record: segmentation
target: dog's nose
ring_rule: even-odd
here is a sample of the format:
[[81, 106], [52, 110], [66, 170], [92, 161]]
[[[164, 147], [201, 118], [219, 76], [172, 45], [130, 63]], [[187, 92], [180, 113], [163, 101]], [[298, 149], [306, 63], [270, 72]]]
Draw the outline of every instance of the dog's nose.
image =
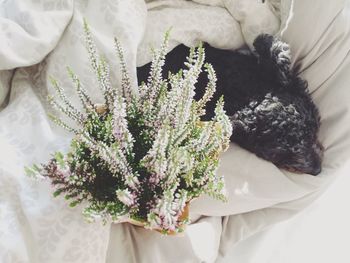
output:
[[321, 172], [322, 168], [322, 158], [319, 152], [318, 152], [316, 153], [315, 153], [312, 159], [310, 170], [312, 171], [308, 172], [312, 175], [316, 176], [317, 175]]
[[318, 167], [314, 167], [310, 173], [310, 174], [315, 176], [319, 174], [320, 173], [322, 169], [321, 166], [316, 166]]
[[321, 143], [317, 142], [313, 147], [313, 152], [311, 160], [312, 160], [311, 165], [311, 171], [308, 173], [315, 176], [319, 174], [321, 172], [322, 168], [323, 151], [324, 149]]

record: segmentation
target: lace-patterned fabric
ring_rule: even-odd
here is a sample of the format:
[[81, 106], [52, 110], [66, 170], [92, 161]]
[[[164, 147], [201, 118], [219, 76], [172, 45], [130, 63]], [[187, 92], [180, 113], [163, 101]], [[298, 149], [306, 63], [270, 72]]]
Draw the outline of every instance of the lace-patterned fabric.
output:
[[[271, 1], [272, 9], [266, 4], [262, 4], [255, 0], [231, 0], [213, 1], [209, 0], [187, 1], [182, 0], [164, 1], [120, 0], [93, 1], [89, 0], [0, 0], [0, 104], [4, 102], [0, 114], [0, 262], [72, 262], [176, 262], [181, 252], [183, 262], [213, 262], [222, 251], [241, 239], [241, 235], [249, 235], [254, 229], [263, 226], [269, 218], [258, 213], [247, 219], [251, 225], [245, 221], [243, 216], [226, 218], [223, 222], [221, 217], [195, 217], [195, 214], [215, 216], [238, 214], [271, 206], [306, 196], [317, 189], [327, 179], [287, 174], [234, 145], [222, 158], [222, 166], [219, 172], [225, 175], [231, 202], [221, 205], [200, 198], [190, 206], [195, 222], [187, 228], [184, 238], [165, 238], [156, 233], [123, 224], [115, 225], [89, 224], [84, 221], [78, 209], [69, 208], [63, 199], [52, 197], [52, 190], [48, 182], [36, 182], [25, 177], [23, 166], [35, 163], [46, 162], [54, 151], [67, 149], [71, 136], [55, 126], [48, 120], [47, 113], [52, 110], [46, 104], [46, 94], [52, 94], [53, 90], [49, 83], [49, 76], [54, 76], [61, 84], [75, 103], [79, 106], [74, 90], [65, 70], [66, 66], [70, 66], [80, 78], [88, 91], [98, 103], [100, 98], [96, 91], [96, 82], [88, 64], [83, 35], [83, 16], [87, 19], [99, 50], [104, 54], [111, 66], [112, 83], [117, 86], [120, 80], [119, 69], [113, 46], [113, 36], [117, 36], [124, 47], [127, 66], [136, 89], [136, 65], [141, 65], [150, 61], [150, 47], [157, 47], [166, 29], [172, 28], [171, 48], [180, 43], [191, 45], [203, 40], [218, 48], [232, 49], [251, 44], [254, 37], [261, 32], [274, 34], [280, 31], [280, 20], [283, 28], [288, 18], [291, 0]], [[342, 131], [349, 131], [336, 125], [332, 114], [327, 114], [331, 129], [323, 129], [323, 139], [328, 130], [336, 135], [327, 141], [334, 152], [338, 143], [346, 139], [336, 136]], [[328, 66], [334, 47], [339, 53], [340, 47], [329, 45], [330, 51], [321, 54], [322, 46], [308, 53], [308, 66], [318, 57], [326, 59]], [[300, 41], [295, 33], [289, 41], [294, 41], [294, 51], [298, 43], [302, 46], [308, 38], [304, 36]], [[319, 73], [310, 71], [311, 87], [316, 89]], [[336, 98], [335, 105], [345, 99], [347, 92]], [[330, 107], [325, 100], [319, 100], [327, 113]], [[321, 17], [334, 17], [341, 11], [333, 9], [334, 13]], [[326, 93], [329, 99], [335, 91], [332, 87], [332, 93]], [[338, 166], [329, 162], [328, 168]], [[220, 239], [231, 241], [220, 244]], [[325, 162], [333, 159], [326, 155]], [[333, 62], [332, 70], [338, 66]], [[349, 112], [345, 109], [336, 113]], [[339, 0], [334, 6], [341, 6]], [[281, 18], [277, 17], [280, 9]]]

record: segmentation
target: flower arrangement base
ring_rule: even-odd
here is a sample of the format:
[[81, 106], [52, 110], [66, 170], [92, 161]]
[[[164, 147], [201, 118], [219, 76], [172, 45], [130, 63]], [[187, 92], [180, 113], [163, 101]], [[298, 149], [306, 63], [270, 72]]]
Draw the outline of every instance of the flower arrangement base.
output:
[[[158, 228], [153, 228], [149, 230], [154, 230], [162, 234], [173, 236], [178, 235], [184, 232], [187, 224], [185, 223], [189, 221], [189, 210], [190, 202], [187, 202], [182, 213], [179, 217], [179, 226], [177, 230], [178, 231], [170, 230], [166, 230]], [[127, 223], [131, 224], [135, 226], [142, 227], [147, 229], [148, 227], [147, 228], [148, 223], [145, 221], [138, 220], [130, 218], [125, 218], [112, 222], [117, 224], [120, 223]]]
[[[86, 43], [90, 62], [105, 100], [99, 104], [91, 97], [71, 68], [67, 68], [74, 85], [82, 107], [77, 108], [68, 98], [63, 89], [56, 80], [52, 79], [52, 84], [58, 96], [49, 98], [50, 104], [68, 119], [55, 115], [50, 116], [53, 121], [63, 128], [75, 134], [67, 153], [56, 152], [46, 164], [36, 165], [25, 169], [29, 177], [50, 179], [55, 190], [54, 196], [64, 195], [71, 208], [84, 202], [83, 215], [90, 222], [102, 219], [104, 223], [128, 223], [168, 235], [173, 235], [183, 232], [189, 221], [189, 202], [203, 194], [225, 201], [224, 178], [216, 174], [219, 164], [219, 154], [227, 149], [232, 132], [232, 125], [224, 109], [224, 102], [222, 96], [216, 103], [213, 118], [209, 121], [202, 121], [207, 102], [211, 100], [215, 91], [216, 77], [214, 69], [210, 64], [204, 63], [205, 57], [204, 48], [200, 45], [192, 50], [184, 63], [185, 69], [163, 80], [162, 73], [169, 37], [168, 32], [160, 49], [154, 52], [149, 80], [138, 88], [138, 93], [135, 93], [126, 69], [123, 52], [119, 42], [115, 38], [115, 44], [121, 67], [121, 84], [117, 87], [110, 82], [110, 72], [106, 59], [99, 56], [87, 24], [85, 24]], [[194, 99], [196, 83], [203, 69], [207, 74], [208, 86], [202, 98], [198, 102]]]

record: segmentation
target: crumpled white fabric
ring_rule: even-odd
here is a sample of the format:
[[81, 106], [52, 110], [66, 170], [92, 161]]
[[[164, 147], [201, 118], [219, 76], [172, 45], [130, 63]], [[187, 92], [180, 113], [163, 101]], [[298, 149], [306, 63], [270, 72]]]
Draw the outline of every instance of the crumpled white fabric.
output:
[[[349, 96], [345, 89], [349, 67], [346, 58], [349, 48], [349, 6], [344, 1], [335, 0], [330, 7], [325, 0], [320, 0], [317, 4], [299, 0], [292, 1], [284, 0], [263, 4], [254, 0], [225, 0], [219, 1], [199, 0], [195, 2], [180, 0], [147, 1], [137, 0], [103, 1], [81, 0], [0, 0], [0, 110], [0, 262], [212, 262], [216, 261], [229, 262], [229, 252], [232, 245], [257, 231], [294, 214], [314, 200], [333, 179], [332, 174], [349, 157]], [[103, 226], [99, 223], [89, 224], [84, 221], [78, 209], [69, 209], [61, 198], [53, 198], [49, 183], [32, 181], [24, 176], [23, 166], [47, 161], [53, 151], [67, 148], [71, 136], [48, 121], [47, 112], [51, 111], [46, 102], [46, 96], [53, 91], [48, 82], [48, 76], [54, 76], [65, 88], [70, 98], [77, 103], [73, 87], [65, 71], [66, 66], [71, 66], [97, 101], [101, 98], [96, 91], [96, 81], [90, 69], [84, 44], [82, 22], [84, 17], [87, 19], [99, 50], [108, 58], [112, 71], [112, 81], [116, 86], [119, 82], [119, 67], [113, 46], [113, 36], [117, 36], [123, 45], [128, 68], [136, 88], [136, 65], [142, 65], [150, 60], [150, 48], [158, 46], [165, 31], [172, 26], [170, 48], [180, 43], [192, 45], [203, 39], [218, 48], [233, 49], [246, 44], [250, 47], [255, 36], [260, 33], [280, 33], [284, 39], [290, 43], [295, 62], [301, 64], [304, 77], [308, 79], [315, 100], [320, 108], [323, 122], [320, 137], [326, 148], [323, 174], [319, 177], [291, 174], [281, 170], [234, 145], [222, 157], [220, 173], [225, 175], [229, 197], [229, 203], [222, 203], [203, 196], [191, 204], [192, 223], [182, 237], [164, 237], [158, 233], [125, 224]]]

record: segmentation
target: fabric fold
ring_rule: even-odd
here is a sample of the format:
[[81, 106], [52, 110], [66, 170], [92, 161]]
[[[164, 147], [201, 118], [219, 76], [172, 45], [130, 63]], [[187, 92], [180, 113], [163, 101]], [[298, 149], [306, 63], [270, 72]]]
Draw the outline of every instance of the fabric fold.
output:
[[[349, 100], [346, 84], [349, 80], [349, 64], [347, 56], [349, 49], [349, 4], [342, 0], [335, 0], [331, 5], [325, 0], [314, 3], [298, 0], [273, 1], [273, 8], [254, 0], [217, 1], [199, 0], [195, 1], [138, 1], [122, 0], [118, 1], [66, 0], [14, 0], [0, 2], [0, 105], [7, 96], [9, 102], [0, 112], [0, 262], [179, 262], [214, 262], [216, 258], [225, 257], [234, 244], [271, 225], [288, 218], [312, 202], [332, 181], [337, 169], [347, 160], [350, 153], [349, 128], [350, 119]], [[136, 89], [136, 67], [151, 61], [150, 49], [159, 45], [166, 30], [172, 27], [170, 49], [180, 43], [193, 46], [200, 40], [205, 41], [218, 48], [235, 49], [250, 44], [256, 35], [263, 32], [273, 34], [280, 32], [283, 39], [291, 45], [295, 64], [302, 64], [303, 75], [308, 81], [314, 99], [321, 111], [322, 123], [320, 138], [326, 148], [323, 173], [318, 177], [288, 173], [234, 145], [222, 157], [219, 173], [226, 177], [229, 202], [223, 203], [204, 197], [193, 202], [190, 209], [194, 221], [188, 228], [183, 237], [164, 237], [158, 233], [124, 224], [105, 226], [99, 223], [89, 224], [82, 219], [80, 208], [70, 209], [63, 199], [52, 198], [52, 188], [48, 183], [31, 181], [24, 176], [23, 166], [47, 161], [53, 151], [66, 149], [72, 136], [50, 123], [46, 114], [52, 110], [46, 102], [47, 94], [54, 94], [48, 76], [54, 77], [65, 89], [69, 98], [74, 104], [79, 105], [73, 86], [66, 72], [66, 66], [70, 66], [79, 77], [96, 103], [100, 98], [95, 79], [88, 63], [83, 34], [83, 18], [87, 19], [98, 49], [110, 64], [112, 84], [118, 87], [120, 82], [119, 66], [113, 45], [113, 37], [117, 36], [124, 49], [127, 66]]]

